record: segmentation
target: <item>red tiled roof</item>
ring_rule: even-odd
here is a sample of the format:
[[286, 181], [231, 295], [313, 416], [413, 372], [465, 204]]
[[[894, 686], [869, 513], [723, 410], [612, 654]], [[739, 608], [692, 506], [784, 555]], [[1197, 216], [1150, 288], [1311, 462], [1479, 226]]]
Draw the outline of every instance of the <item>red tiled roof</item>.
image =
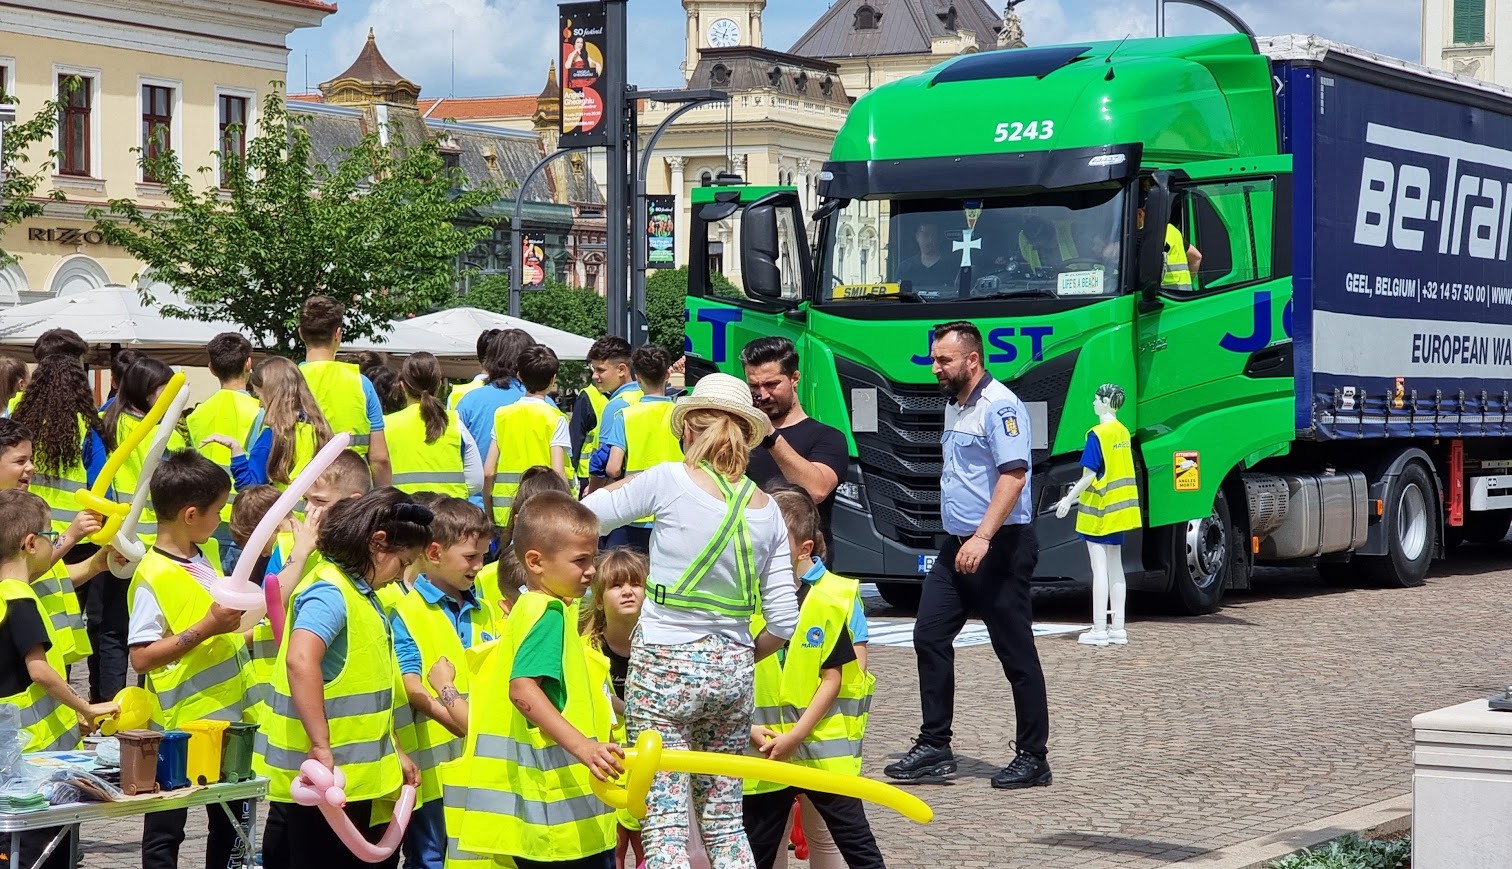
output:
[[301, 93], [299, 94], [288, 94], [287, 99], [292, 101], [310, 103], [324, 103], [323, 95], [316, 93]]
[[529, 118], [535, 114], [538, 96], [511, 96], [429, 99], [420, 99], [419, 108], [422, 113], [435, 120], [453, 119], [461, 121], [470, 120], [516, 118]]
[[263, 0], [267, 2], [333, 13], [337, 11], [337, 6], [333, 3], [318, 2], [320, 0]]

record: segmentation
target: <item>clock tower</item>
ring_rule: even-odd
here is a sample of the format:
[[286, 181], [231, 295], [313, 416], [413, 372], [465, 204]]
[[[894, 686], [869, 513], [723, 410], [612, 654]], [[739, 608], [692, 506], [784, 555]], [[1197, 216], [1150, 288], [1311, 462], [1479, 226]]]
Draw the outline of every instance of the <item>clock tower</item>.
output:
[[698, 62], [699, 50], [707, 48], [725, 48], [739, 46], [762, 47], [762, 16], [767, 0], [682, 0], [687, 16], [686, 55], [683, 67], [685, 78], [690, 77]]

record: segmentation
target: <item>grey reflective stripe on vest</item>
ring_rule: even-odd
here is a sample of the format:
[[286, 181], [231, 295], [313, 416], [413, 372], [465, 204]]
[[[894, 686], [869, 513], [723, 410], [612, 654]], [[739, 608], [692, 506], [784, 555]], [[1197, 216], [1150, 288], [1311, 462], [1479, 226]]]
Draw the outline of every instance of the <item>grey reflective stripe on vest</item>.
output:
[[590, 820], [612, 813], [612, 809], [592, 793], [548, 802], [529, 799], [510, 791], [489, 789], [473, 786], [468, 789], [466, 810], [511, 817], [533, 826], [552, 826]]
[[1100, 518], [1125, 509], [1138, 507], [1139, 503], [1137, 496], [1135, 498], [1127, 499], [1098, 507], [1083, 504], [1079, 506], [1080, 513], [1087, 516]]
[[[395, 753], [391, 738], [386, 734], [379, 739], [365, 742], [334, 745], [331, 749], [333, 760], [338, 765], [376, 763]], [[260, 729], [255, 740], [255, 751], [264, 757], [268, 765], [276, 769], [292, 772], [296, 772], [308, 757], [308, 751], [298, 751], [272, 745]]]
[[350, 433], [350, 437], [349, 446], [354, 447], [366, 447], [370, 445], [371, 438], [369, 434], [364, 434]]
[[393, 474], [391, 481], [394, 486], [407, 485], [434, 484], [465, 484], [465, 475], [460, 472], [411, 472], [400, 474]]
[[[456, 809], [465, 810], [470, 789], [464, 785], [445, 784], [443, 791], [443, 807], [447, 809]], [[460, 840], [455, 830], [448, 830], [446, 857], [449, 860], [484, 860], [491, 861], [493, 857], [484, 857], [462, 850], [460, 846]]]
[[569, 752], [558, 744], [539, 748], [521, 743], [511, 737], [485, 734], [479, 734], [475, 754], [490, 758], [508, 761], [522, 767], [545, 772], [568, 768], [580, 762]]
[[48, 488], [70, 493], [86, 490], [90, 488], [89, 483], [43, 474], [38, 472], [33, 474], [30, 486], [35, 487]]
[[402, 728], [416, 726], [417, 724], [417, 718], [412, 707], [406, 703], [401, 705], [393, 710], [393, 726], [396, 731]]
[[803, 740], [795, 751], [794, 758], [801, 760], [826, 760], [853, 757], [859, 759], [860, 741], [852, 741], [847, 737], [825, 740]]
[[[821, 719], [821, 723], [838, 714], [850, 717], [856, 717], [869, 713], [871, 705], [871, 697], [862, 698], [837, 698], [831, 706], [829, 710]], [[789, 705], [782, 707], [782, 714], [789, 717], [785, 720], [794, 723], [800, 719], [805, 710]]]
[[71, 614], [65, 612], [52, 615], [50, 620], [53, 630], [59, 632], [68, 631], [72, 630], [74, 626]]
[[[385, 689], [369, 693], [325, 698], [324, 709], [327, 720], [380, 713], [388, 710], [392, 703], [392, 690]], [[291, 696], [275, 690], [270, 702], [270, 706], [274, 712], [282, 717], [298, 720], [298, 715]]]
[[751, 724], [771, 727], [782, 723], [782, 716], [780, 707], [770, 706], [757, 706], [754, 711], [751, 720]]
[[[264, 660], [270, 660], [275, 659], [279, 650], [279, 644], [277, 638], [264, 637], [254, 640], [250, 654], [253, 659]], [[271, 684], [268, 688], [271, 692]]]
[[37, 598], [41, 599], [60, 592], [62, 589], [62, 582], [61, 578], [55, 575], [51, 575], [46, 578], [32, 583], [31, 582], [30, 587]]
[[24, 707], [17, 706], [19, 715], [20, 727], [24, 729], [33, 727], [56, 712], [63, 705], [50, 695], [45, 694], [35, 702]]
[[272, 695], [272, 686], [265, 682], [257, 682], [247, 688], [247, 699], [249, 705], [262, 704], [266, 704], [270, 703]]
[[1136, 486], [1136, 480], [1132, 477], [1119, 477], [1121, 478], [1111, 479], [1106, 481], [1100, 485], [1094, 482], [1089, 488], [1092, 493], [1096, 495], [1100, 495], [1124, 486]]
[[498, 483], [520, 483], [523, 473], [497, 473], [494, 480]]
[[40, 751], [65, 751], [77, 749], [81, 740], [81, 735], [78, 725], [73, 725], [61, 734], [50, 744], [43, 747]]
[[435, 770], [443, 763], [460, 758], [463, 752], [463, 740], [459, 738], [454, 738], [442, 744], [424, 747], [409, 754], [421, 770]]
[[233, 656], [205, 670], [198, 672], [182, 683], [174, 687], [157, 689], [158, 700], [162, 709], [166, 711], [175, 708], [192, 697], [229, 682], [241, 680], [242, 665], [239, 656]]

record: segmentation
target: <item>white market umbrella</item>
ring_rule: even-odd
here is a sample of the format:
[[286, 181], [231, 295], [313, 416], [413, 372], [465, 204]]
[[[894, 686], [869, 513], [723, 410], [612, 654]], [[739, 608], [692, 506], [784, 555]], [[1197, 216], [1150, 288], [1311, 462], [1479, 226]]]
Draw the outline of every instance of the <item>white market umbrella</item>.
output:
[[[160, 313], [157, 305], [144, 305], [137, 289], [116, 285], [103, 287], [0, 310], [0, 344], [19, 352], [15, 354], [29, 359], [32, 345], [42, 333], [55, 328], [70, 328], [94, 348], [104, 348], [117, 345], [142, 351], [172, 364], [204, 365], [206, 343], [218, 333], [244, 331], [235, 324], [169, 318]], [[182, 304], [177, 297], [169, 299], [159, 290], [155, 301]]]
[[488, 329], [520, 329], [528, 333], [536, 342], [551, 348], [561, 360], [584, 360], [592, 343], [592, 339], [518, 318], [470, 307], [460, 307], [395, 322], [390, 332], [380, 340], [344, 341], [341, 347], [343, 354], [371, 350], [403, 357], [423, 350], [476, 371], [476, 345], [479, 334]]

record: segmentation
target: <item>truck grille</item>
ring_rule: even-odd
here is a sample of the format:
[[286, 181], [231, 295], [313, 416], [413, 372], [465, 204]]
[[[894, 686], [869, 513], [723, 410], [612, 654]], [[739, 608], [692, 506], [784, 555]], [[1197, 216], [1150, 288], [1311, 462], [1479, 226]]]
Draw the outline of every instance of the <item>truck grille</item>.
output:
[[[868, 502], [878, 534], [916, 550], [938, 548], [944, 533], [940, 515], [941, 433], [947, 400], [935, 384], [907, 384], [891, 382], [876, 372], [839, 357], [835, 365], [849, 413], [853, 388], [875, 388], [878, 396], [878, 432], [854, 432], [859, 465], [866, 488]], [[1047, 405], [1049, 425], [1048, 441], [1053, 443], [1074, 371], [1077, 353], [1069, 353], [1033, 369], [1022, 379], [1008, 384], [1024, 402], [1043, 402]], [[1049, 459], [1049, 450], [1037, 450], [1033, 456], [1036, 466]]]

